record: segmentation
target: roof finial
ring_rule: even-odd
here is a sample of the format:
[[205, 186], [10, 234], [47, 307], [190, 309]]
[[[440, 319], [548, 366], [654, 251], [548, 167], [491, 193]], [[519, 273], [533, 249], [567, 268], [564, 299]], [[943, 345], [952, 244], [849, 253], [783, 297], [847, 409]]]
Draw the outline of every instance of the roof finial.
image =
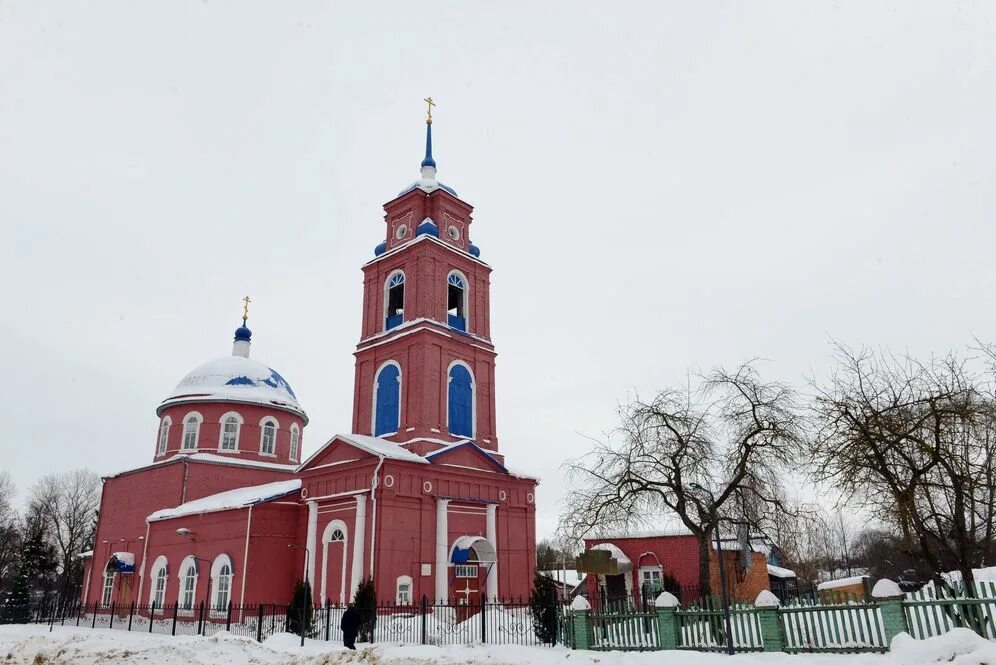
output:
[[423, 179], [434, 180], [435, 174], [436, 164], [432, 156], [432, 139], [431, 135], [432, 115], [432, 107], [436, 105], [430, 96], [424, 99], [428, 106], [427, 111], [426, 146], [424, 159], [421, 163]]
[[249, 296], [246, 296], [242, 299], [244, 304], [243, 313], [242, 320], [243, 318], [243, 326], [245, 326], [247, 321], [248, 315], [248, 305], [252, 302]]
[[431, 96], [424, 99], [428, 106], [427, 111], [427, 118], [426, 123], [430, 125], [432, 124], [432, 107], [436, 105]]
[[233, 356], [249, 357], [249, 351], [251, 339], [251, 330], [247, 327], [248, 309], [248, 305], [252, 302], [248, 295], [242, 299], [244, 304], [243, 308], [242, 325], [235, 332], [233, 350]]

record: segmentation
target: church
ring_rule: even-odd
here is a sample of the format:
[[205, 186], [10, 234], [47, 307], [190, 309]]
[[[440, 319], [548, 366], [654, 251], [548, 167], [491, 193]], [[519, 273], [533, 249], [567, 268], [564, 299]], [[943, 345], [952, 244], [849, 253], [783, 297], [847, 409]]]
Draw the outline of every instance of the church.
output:
[[529, 596], [535, 567], [535, 523], [536, 479], [510, 471], [499, 449], [495, 409], [495, 348], [490, 336], [490, 268], [471, 239], [472, 207], [438, 179], [432, 152], [431, 97], [420, 178], [384, 205], [384, 237], [363, 267], [362, 335], [356, 347], [351, 433], [335, 435], [305, 460], [301, 454], [309, 416], [285, 377], [252, 355], [247, 300], [230, 354], [193, 368], [157, 407], [158, 422], [147, 465], [104, 478], [94, 550], [87, 553], [82, 602], [109, 607], [135, 605], [177, 606], [181, 616], [203, 604], [216, 612], [231, 605], [289, 602], [297, 580], [309, 580], [315, 604], [350, 602], [361, 581], [372, 578], [379, 602], [477, 604], [482, 600]]

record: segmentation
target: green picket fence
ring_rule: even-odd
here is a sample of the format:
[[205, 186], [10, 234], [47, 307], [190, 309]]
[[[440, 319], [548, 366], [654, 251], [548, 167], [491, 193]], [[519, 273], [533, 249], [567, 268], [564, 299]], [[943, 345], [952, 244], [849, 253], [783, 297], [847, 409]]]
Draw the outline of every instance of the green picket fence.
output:
[[852, 653], [859, 652], [882, 652], [889, 648], [878, 604], [870, 603], [797, 606], [782, 607], [778, 611], [782, 624], [784, 639], [784, 650], [791, 653], [802, 652]]
[[977, 582], [974, 586], [974, 598], [967, 598], [963, 592], [956, 594], [942, 588], [926, 587], [916, 592], [908, 594], [904, 606], [909, 633], [920, 640], [945, 633], [956, 627], [966, 627], [991, 640], [996, 639], [996, 582]]
[[[708, 596], [686, 608], [678, 610], [675, 614], [678, 624], [678, 648], [685, 649], [707, 651], [725, 651], [727, 646], [725, 616], [720, 598], [714, 596]], [[730, 606], [730, 632], [733, 637], [733, 643], [736, 651], [759, 651], [763, 648], [761, 627], [757, 610], [748, 604], [738, 602]]]

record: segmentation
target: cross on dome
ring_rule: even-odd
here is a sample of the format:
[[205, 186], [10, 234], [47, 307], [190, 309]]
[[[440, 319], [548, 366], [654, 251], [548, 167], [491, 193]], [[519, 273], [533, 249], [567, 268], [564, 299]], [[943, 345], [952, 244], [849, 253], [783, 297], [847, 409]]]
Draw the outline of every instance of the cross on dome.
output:
[[249, 357], [250, 346], [251, 342], [251, 330], [247, 327], [248, 309], [249, 304], [252, 302], [249, 296], [246, 296], [242, 299], [243, 305], [242, 326], [236, 329], [234, 337], [234, 341], [232, 355], [234, 356]]

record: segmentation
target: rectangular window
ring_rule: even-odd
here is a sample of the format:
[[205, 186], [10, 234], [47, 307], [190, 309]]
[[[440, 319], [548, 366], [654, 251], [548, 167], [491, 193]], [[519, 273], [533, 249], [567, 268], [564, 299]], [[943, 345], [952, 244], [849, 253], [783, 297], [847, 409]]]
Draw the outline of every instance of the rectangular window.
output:
[[221, 611], [226, 609], [229, 603], [230, 581], [230, 575], [220, 575], [217, 582], [216, 597], [216, 601], [215, 605], [217, 610]]
[[165, 573], [157, 574], [155, 584], [154, 599], [153, 601], [157, 609], [163, 608], [165, 599], [166, 579]]
[[104, 582], [102, 594], [101, 605], [104, 607], [108, 607], [112, 603], [114, 580], [114, 573], [110, 574], [106, 574], [104, 578]]
[[457, 565], [455, 568], [457, 578], [467, 578], [476, 579], [478, 576], [478, 565]]
[[261, 446], [261, 453], [266, 454], [274, 454], [275, 446], [275, 428], [272, 424], [268, 423], [263, 427]]
[[193, 610], [194, 594], [196, 586], [196, 576], [192, 571], [188, 571], [184, 578], [184, 583], [181, 603], [181, 607], [186, 610]]
[[160, 455], [165, 452], [167, 448], [168, 439], [169, 423], [164, 422], [161, 427], [160, 437], [158, 451]]
[[411, 604], [411, 585], [406, 583], [398, 584], [397, 603], [401, 605], [407, 605]]
[[238, 430], [238, 423], [234, 418], [230, 418], [225, 422], [224, 426], [221, 449], [224, 450], [228, 450], [232, 451], [236, 450]]
[[184, 433], [183, 448], [187, 450], [197, 449], [198, 421], [191, 419], [184, 424]]
[[297, 429], [291, 429], [290, 454], [290, 459], [294, 461], [298, 461], [299, 450], [298, 452], [299, 444], [299, 435]]

